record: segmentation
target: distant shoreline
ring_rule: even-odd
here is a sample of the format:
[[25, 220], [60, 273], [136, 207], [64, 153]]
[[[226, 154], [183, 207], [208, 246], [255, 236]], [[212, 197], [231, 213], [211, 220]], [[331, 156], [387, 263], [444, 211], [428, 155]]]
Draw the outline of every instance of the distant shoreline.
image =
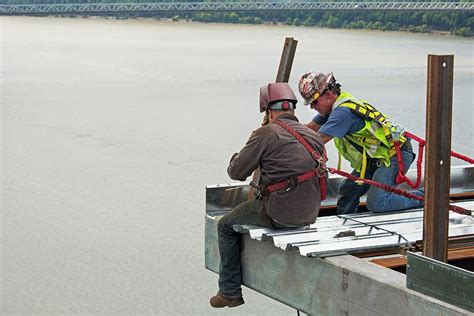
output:
[[[73, 18], [115, 20], [132, 20], [155, 21], [160, 21], [172, 23], [174, 22], [187, 23], [219, 24], [248, 25], [282, 26], [305, 27], [309, 28], [332, 29], [346, 30], [367, 31], [397, 32], [409, 34], [427, 34], [445, 36], [461, 37], [470, 38], [474, 37], [474, 34], [465, 35], [453, 34], [453, 32], [442, 30], [429, 30], [421, 32], [419, 31], [411, 31], [403, 28], [387, 30], [385, 29], [362, 29], [343, 27], [310, 26], [304, 25], [291, 25], [281, 22], [264, 22], [256, 24], [257, 23], [233, 23], [222, 21], [210, 21], [210, 22], [191, 19], [192, 18], [170, 17], [150, 17], [146, 16], [132, 17], [98, 15], [97, 15], [43, 15], [35, 17], [45, 17], [68, 18]], [[25, 17], [33, 17], [26, 15], [18, 15]]]

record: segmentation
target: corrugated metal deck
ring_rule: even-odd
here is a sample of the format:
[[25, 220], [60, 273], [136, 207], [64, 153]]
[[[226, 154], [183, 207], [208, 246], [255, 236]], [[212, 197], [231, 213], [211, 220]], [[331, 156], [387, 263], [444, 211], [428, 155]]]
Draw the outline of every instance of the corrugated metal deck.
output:
[[[302, 255], [297, 251], [289, 251], [282, 241], [285, 235], [269, 236], [273, 232], [260, 229], [252, 229], [242, 235], [242, 285], [310, 315], [395, 315], [473, 315], [470, 312], [407, 288], [405, 275], [351, 255], [340, 255], [321, 258]], [[217, 222], [220, 216], [206, 215], [205, 236], [205, 267], [218, 274], [220, 261], [217, 238]], [[327, 217], [319, 225], [321, 230], [331, 231], [327, 236], [337, 232], [329, 227], [331, 218]], [[398, 215], [407, 215], [407, 220], [419, 217], [419, 211], [398, 213]], [[464, 225], [465, 218], [458, 218], [457, 214], [451, 219], [459, 225]], [[296, 237], [307, 232], [297, 233], [293, 231], [287, 236]], [[341, 218], [332, 219], [343, 222]], [[276, 240], [280, 245], [275, 247]]]
[[[319, 257], [346, 254], [352, 254], [373, 249], [379, 249], [394, 248], [402, 246], [410, 247], [414, 243], [422, 239], [423, 229], [423, 210], [413, 210], [411, 211], [376, 214], [372, 213], [348, 216], [330, 216], [318, 218], [314, 224], [304, 228], [293, 230], [275, 230], [255, 226], [241, 225], [235, 229], [241, 232], [248, 232], [251, 238], [257, 240], [271, 240], [276, 247], [286, 250], [297, 250], [302, 256]], [[449, 217], [449, 237], [474, 234], [474, 217], [450, 212]], [[474, 209], [474, 201], [453, 203], [456, 205], [468, 209]]]
[[[242, 233], [242, 283], [246, 286], [306, 313], [312, 315], [472, 315], [469, 311], [406, 288], [406, 275], [348, 254], [364, 252], [374, 253], [383, 249], [393, 252], [403, 251], [422, 239], [423, 227], [423, 211], [418, 209], [409, 211], [377, 214], [367, 213], [344, 216], [334, 216], [318, 217], [317, 221], [309, 227], [291, 230], [273, 230], [261, 227], [241, 225], [234, 228]], [[205, 267], [218, 274], [220, 261], [217, 239], [217, 223], [219, 218], [238, 204], [248, 199], [249, 187], [248, 183], [206, 186]], [[451, 177], [451, 193], [472, 197], [474, 190], [474, 165], [452, 168]], [[449, 212], [449, 237], [459, 236], [468, 237], [471, 242], [474, 237], [474, 220], [472, 216]], [[335, 205], [337, 188], [342, 178], [331, 178], [329, 185], [329, 198], [324, 205]], [[474, 209], [474, 201], [452, 203], [470, 210]]]

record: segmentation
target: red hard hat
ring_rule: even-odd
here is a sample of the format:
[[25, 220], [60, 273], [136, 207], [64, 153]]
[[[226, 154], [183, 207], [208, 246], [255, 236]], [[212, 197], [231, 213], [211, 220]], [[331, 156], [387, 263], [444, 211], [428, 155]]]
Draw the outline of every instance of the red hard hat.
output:
[[318, 98], [330, 84], [333, 80], [335, 83], [335, 79], [332, 73], [328, 73], [326, 74], [318, 72], [311, 72], [304, 74], [301, 78], [299, 82], [299, 91], [304, 100], [306, 105], [311, 103], [318, 99]]
[[[268, 109], [281, 110], [293, 109], [296, 107], [297, 99], [291, 88], [288, 83], [270, 83], [260, 88], [260, 112], [264, 112]], [[288, 101], [280, 103], [277, 101]]]

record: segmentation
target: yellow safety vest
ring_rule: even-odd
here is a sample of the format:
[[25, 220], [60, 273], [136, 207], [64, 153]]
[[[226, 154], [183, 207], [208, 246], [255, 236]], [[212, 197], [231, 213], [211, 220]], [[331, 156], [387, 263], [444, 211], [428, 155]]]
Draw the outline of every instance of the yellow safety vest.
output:
[[[386, 116], [365, 101], [356, 99], [349, 92], [342, 92], [336, 100], [333, 108], [340, 106], [348, 107], [355, 114], [363, 118], [365, 123], [364, 127], [357, 132], [345, 135], [343, 138], [334, 138], [335, 144], [339, 154], [349, 161], [351, 165], [356, 171], [360, 172], [360, 177], [364, 178], [367, 161], [367, 155], [382, 162], [386, 167], [390, 166], [390, 159], [396, 152], [392, 135], [392, 128], [394, 128], [391, 122], [387, 120]], [[401, 135], [399, 141], [401, 145], [407, 140]], [[340, 160], [338, 166], [340, 169]]]

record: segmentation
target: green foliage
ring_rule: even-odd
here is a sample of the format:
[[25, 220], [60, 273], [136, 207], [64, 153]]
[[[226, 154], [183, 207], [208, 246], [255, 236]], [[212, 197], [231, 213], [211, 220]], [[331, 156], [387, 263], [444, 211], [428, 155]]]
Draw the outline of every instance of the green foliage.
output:
[[[170, 14], [140, 14], [136, 13], [118, 14], [118, 18], [130, 18], [142, 16], [161, 18], [169, 18], [175, 21], [182, 19], [189, 19], [202, 22], [240, 23], [249, 24], [260, 24], [264, 23], [273, 24], [282, 24], [311, 27], [315, 26], [333, 28], [366, 29], [393, 31], [397, 30], [413, 32], [422, 32], [441, 31], [460, 36], [473, 36], [474, 17], [471, 13], [453, 12], [413, 12], [391, 11], [356, 11], [352, 12], [332, 11], [324, 12], [261, 12], [257, 13], [245, 12], [238, 12], [225, 13], [221, 12], [184, 14], [180, 15]], [[7, 4], [36, 4], [59, 3], [118, 3], [141, 2], [208, 2], [217, 0], [97, 0], [3, 0]], [[247, 0], [218, 0], [227, 2], [234, 1], [249, 1]], [[462, 2], [470, 2], [474, 0], [458, 0]], [[378, 0], [365, 0], [369, 2]]]
[[454, 31], [454, 35], [463, 36], [468, 37], [466, 36], [471, 36], [473, 30], [467, 27], [462, 27], [464, 28], [460, 28]]
[[259, 17], [254, 17], [254, 19], [253, 23], [256, 24], [262, 24], [263, 22], [261, 18]]

